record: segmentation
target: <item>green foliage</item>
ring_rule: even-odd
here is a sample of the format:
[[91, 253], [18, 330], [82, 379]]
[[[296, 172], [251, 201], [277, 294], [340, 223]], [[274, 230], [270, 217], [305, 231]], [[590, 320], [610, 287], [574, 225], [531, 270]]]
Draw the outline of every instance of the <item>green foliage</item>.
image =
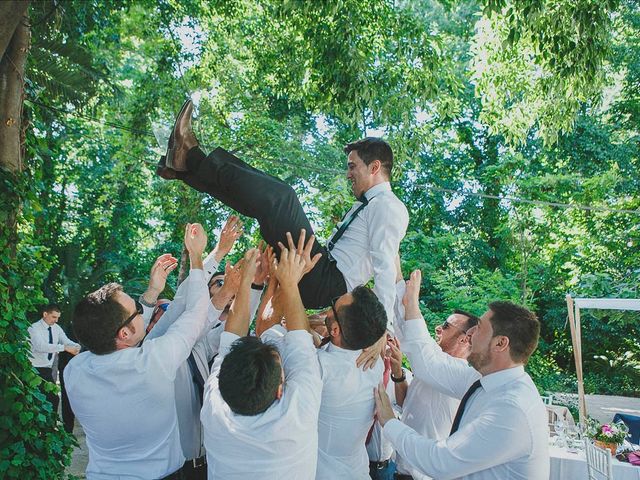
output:
[[[31, 365], [29, 358], [30, 348], [27, 337], [28, 322], [25, 312], [32, 311], [44, 302], [40, 287], [43, 280], [43, 273], [49, 264], [46, 248], [35, 246], [34, 238], [27, 234], [22, 236], [16, 250], [14, 244], [16, 238], [12, 232], [3, 227], [0, 237], [0, 302], [3, 306], [0, 316], [0, 363], [3, 367], [0, 372], [0, 477], [5, 478], [28, 478], [41, 479], [60, 478], [65, 465], [69, 465], [71, 452], [75, 443], [74, 439], [66, 433], [42, 390], [41, 379]], [[0, 178], [3, 188], [2, 212], [16, 211], [19, 200], [35, 200], [26, 183], [0, 169]], [[58, 389], [55, 385], [49, 383], [43, 387], [48, 391]], [[26, 222], [31, 219], [23, 217], [19, 221]]]

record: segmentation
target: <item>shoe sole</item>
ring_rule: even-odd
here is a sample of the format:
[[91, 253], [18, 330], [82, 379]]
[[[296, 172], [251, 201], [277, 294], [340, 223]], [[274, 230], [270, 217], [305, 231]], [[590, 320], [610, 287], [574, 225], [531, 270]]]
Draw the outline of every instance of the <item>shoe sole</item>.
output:
[[175, 120], [174, 125], [172, 129], [168, 144], [165, 163], [168, 168], [173, 168], [173, 157], [175, 152], [174, 143], [175, 140], [174, 133], [178, 123], [184, 112], [188, 106], [192, 101], [191, 99], [187, 99], [183, 104]]

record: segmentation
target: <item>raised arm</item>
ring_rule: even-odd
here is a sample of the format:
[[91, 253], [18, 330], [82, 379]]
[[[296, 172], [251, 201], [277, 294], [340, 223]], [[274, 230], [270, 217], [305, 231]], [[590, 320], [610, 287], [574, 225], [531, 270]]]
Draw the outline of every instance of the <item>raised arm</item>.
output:
[[256, 249], [250, 249], [245, 254], [241, 269], [241, 274], [239, 287], [225, 326], [225, 331], [242, 337], [248, 334], [250, 320], [250, 290], [252, 281], [255, 274], [259, 251]]

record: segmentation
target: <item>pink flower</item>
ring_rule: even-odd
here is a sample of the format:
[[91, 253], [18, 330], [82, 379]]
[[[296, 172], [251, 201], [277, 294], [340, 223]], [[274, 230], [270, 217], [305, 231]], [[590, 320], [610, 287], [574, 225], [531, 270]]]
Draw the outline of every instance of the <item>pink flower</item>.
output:
[[613, 433], [609, 430], [610, 431], [603, 432], [603, 435], [607, 437], [613, 437]]
[[[602, 432], [603, 434], [607, 434], [607, 433], [611, 434], [612, 431], [609, 425], [603, 425], [602, 428]], [[608, 436], [610, 436], [609, 434]]]

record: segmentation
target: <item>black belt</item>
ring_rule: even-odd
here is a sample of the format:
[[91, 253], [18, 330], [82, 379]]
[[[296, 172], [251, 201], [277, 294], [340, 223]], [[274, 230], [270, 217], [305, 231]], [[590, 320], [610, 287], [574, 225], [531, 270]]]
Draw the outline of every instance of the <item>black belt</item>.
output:
[[384, 461], [379, 462], [375, 461], [370, 461], [369, 464], [370, 468], [378, 470], [381, 470], [387, 468], [389, 464], [390, 460], [389, 459]]
[[394, 480], [413, 480], [413, 478], [411, 475], [398, 473], [399, 472], [395, 472], [394, 475]]

